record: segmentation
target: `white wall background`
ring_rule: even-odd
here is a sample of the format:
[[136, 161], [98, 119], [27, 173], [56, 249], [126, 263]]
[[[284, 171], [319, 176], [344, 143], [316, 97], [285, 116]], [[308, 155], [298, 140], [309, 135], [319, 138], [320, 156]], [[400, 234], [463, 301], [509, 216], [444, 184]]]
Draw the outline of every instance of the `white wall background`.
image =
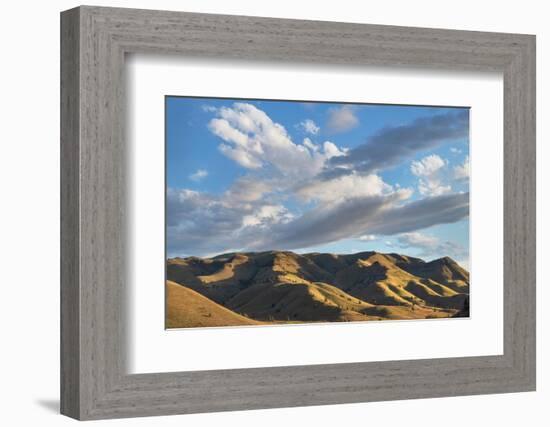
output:
[[[4, 2], [0, 27], [2, 44], [2, 62], [0, 66], [0, 263], [0, 322], [2, 326], [0, 391], [2, 406], [0, 421], [3, 425], [16, 426], [21, 425], [64, 426], [74, 421], [58, 415], [59, 302], [59, 11], [76, 6], [78, 1], [46, 1]], [[548, 194], [549, 170], [545, 164], [549, 159], [549, 125], [542, 120], [550, 115], [548, 80], [550, 73], [550, 29], [544, 3], [538, 0], [496, 1], [463, 0], [451, 2], [431, 0], [368, 2], [345, 0], [334, 2], [283, 0], [272, 1], [244, 0], [212, 0], [98, 1], [98, 5], [295, 18], [537, 34], [538, 76], [538, 257], [540, 261], [538, 271], [538, 392], [527, 393], [299, 408], [109, 421], [109, 425], [132, 426], [163, 425], [212, 426], [224, 425], [255, 426], [292, 426], [301, 425], [332, 426], [344, 424], [373, 424], [421, 426], [438, 422], [448, 427], [487, 423], [504, 427], [525, 424], [544, 425], [550, 417], [545, 407], [550, 400], [550, 371], [547, 363], [550, 340], [547, 325], [550, 316], [541, 303], [550, 296], [545, 286], [549, 276], [543, 269], [545, 260], [549, 255], [548, 222], [543, 219], [550, 216]]]

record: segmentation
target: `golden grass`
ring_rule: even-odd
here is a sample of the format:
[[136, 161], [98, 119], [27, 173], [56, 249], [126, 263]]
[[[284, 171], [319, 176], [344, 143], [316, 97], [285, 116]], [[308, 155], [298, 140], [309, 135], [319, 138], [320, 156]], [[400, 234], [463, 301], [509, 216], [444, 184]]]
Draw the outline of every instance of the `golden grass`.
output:
[[180, 328], [203, 327], [257, 325], [262, 324], [262, 322], [247, 318], [236, 313], [212, 301], [198, 293], [190, 289], [171, 281], [167, 281], [166, 286], [166, 328]]
[[419, 259], [393, 254], [366, 252], [351, 255], [315, 254], [299, 255], [291, 252], [271, 251], [270, 252], [225, 254], [212, 258], [189, 258], [168, 260], [167, 275], [170, 280], [167, 284], [167, 328], [251, 325], [281, 323], [326, 322], [451, 317], [466, 305], [469, 292], [469, 274], [447, 257], [427, 263]]

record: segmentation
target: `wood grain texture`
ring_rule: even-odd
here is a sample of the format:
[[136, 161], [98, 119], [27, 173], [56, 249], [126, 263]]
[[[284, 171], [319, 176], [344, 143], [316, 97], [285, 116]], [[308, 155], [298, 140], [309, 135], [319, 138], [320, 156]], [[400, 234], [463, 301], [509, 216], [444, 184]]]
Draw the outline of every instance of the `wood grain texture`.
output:
[[60, 115], [61, 119], [61, 137], [60, 162], [62, 166], [61, 183], [61, 243], [61, 337], [60, 341], [61, 349], [61, 412], [73, 417], [78, 417], [80, 412], [80, 383], [79, 378], [80, 370], [79, 341], [80, 337], [79, 326], [80, 313], [79, 264], [79, 147], [79, 98], [80, 94], [79, 79], [79, 14], [77, 9], [65, 13], [61, 22], [61, 77], [62, 99]]
[[[62, 177], [62, 372], [61, 385], [62, 413], [78, 419], [92, 419], [297, 406], [535, 390], [535, 38], [528, 35], [491, 33], [217, 15], [91, 7], [85, 6], [62, 13]], [[187, 56], [244, 60], [289, 61], [295, 64], [315, 63], [351, 67], [366, 65], [499, 71], [504, 74], [504, 154], [505, 160], [504, 235], [504, 355], [496, 356], [190, 372], [129, 375], [125, 369], [126, 343], [125, 307], [126, 285], [131, 275], [125, 254], [130, 240], [125, 219], [127, 197], [126, 170], [124, 55], [128, 53], [174, 54]]]

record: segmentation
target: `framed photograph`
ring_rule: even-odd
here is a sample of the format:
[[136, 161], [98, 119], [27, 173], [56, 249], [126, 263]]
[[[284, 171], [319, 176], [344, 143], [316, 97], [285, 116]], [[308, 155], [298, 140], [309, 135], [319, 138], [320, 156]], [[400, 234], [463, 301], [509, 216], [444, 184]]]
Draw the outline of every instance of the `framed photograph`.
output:
[[166, 328], [288, 325], [309, 323], [452, 318], [469, 317], [469, 108], [210, 98], [167, 96], [165, 105], [166, 165]]
[[82, 6], [61, 14], [61, 161], [62, 165], [61, 412], [81, 420], [345, 403], [535, 390], [535, 36], [527, 35], [366, 25]]

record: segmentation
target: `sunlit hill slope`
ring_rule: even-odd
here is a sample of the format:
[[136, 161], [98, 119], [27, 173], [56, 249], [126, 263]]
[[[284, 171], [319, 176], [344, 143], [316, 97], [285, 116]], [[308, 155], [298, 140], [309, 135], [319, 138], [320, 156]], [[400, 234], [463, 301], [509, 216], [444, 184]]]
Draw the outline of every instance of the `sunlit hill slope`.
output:
[[469, 273], [448, 256], [427, 263], [421, 259], [402, 255], [367, 252], [345, 255], [322, 253], [298, 254], [286, 251], [272, 251], [256, 253], [229, 253], [210, 258], [175, 258], [167, 260], [167, 328], [221, 326], [235, 326], [286, 323], [440, 318], [469, 316]]

